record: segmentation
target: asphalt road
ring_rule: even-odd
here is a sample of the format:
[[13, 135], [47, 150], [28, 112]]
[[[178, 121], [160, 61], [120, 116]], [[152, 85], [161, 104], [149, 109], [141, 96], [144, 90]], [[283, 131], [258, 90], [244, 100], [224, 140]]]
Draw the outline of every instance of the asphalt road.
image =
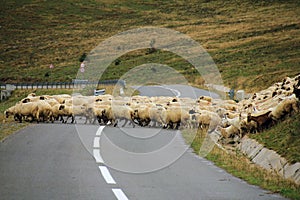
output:
[[31, 199], [73, 199], [71, 200], [94, 199], [108, 200], [113, 199], [124, 200], [128, 199], [175, 200], [189, 199], [202, 200], [210, 199], [214, 200], [253, 199], [263, 200], [284, 199], [278, 195], [248, 184], [241, 180], [232, 176], [205, 159], [198, 157], [187, 147], [178, 131], [161, 130], [157, 128], [132, 128], [128, 126], [123, 128], [103, 127], [96, 125], [87, 125], [79, 124], [75, 125], [54, 123], [56, 124], [46, 124], [32, 125], [12, 135], [0, 144], [0, 199], [6, 200]]

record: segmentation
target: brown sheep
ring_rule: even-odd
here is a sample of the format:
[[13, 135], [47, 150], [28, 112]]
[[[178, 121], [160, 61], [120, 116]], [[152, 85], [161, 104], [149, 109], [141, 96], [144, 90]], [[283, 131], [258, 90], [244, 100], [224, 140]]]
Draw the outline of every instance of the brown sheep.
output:
[[250, 121], [254, 121], [256, 122], [258, 127], [258, 131], [261, 131], [265, 129], [269, 128], [269, 127], [272, 123], [273, 121], [271, 117], [269, 116], [271, 112], [272, 111], [268, 111], [263, 113], [257, 114], [254, 116], [251, 115], [251, 113], [248, 113], [247, 120], [248, 123], [252, 122]]

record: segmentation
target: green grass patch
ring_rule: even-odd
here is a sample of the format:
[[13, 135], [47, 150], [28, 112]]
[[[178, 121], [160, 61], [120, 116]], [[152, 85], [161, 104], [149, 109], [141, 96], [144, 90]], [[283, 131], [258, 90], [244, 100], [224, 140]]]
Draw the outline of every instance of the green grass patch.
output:
[[[18, 1], [9, 0], [1, 2], [0, 13], [0, 48], [4, 50], [0, 52], [0, 82], [10, 83], [15, 82], [59, 82], [70, 81], [76, 77], [80, 64], [79, 59], [83, 53], [88, 53], [102, 41], [120, 32], [139, 27], [150, 26], [171, 28], [186, 34], [203, 46], [215, 61], [227, 86], [250, 91], [258, 91], [273, 83], [281, 80], [286, 76], [293, 76], [300, 73], [299, 59], [300, 29], [299, 20], [300, 4], [296, 1], [241, 1], [214, 1], [196, 0], [188, 1], [143, 1], [139, 0], [129, 1], [88, 0], [83, 2], [79, 0], [49, 1], [40, 1], [26, 0]], [[111, 65], [105, 75], [104, 79], [117, 79], [133, 68], [142, 64], [153, 62], [170, 65], [184, 75], [191, 84], [195, 84], [201, 75], [194, 72], [189, 63], [167, 52], [158, 52], [151, 54], [134, 56], [131, 52], [120, 57], [121, 63], [117, 66]], [[51, 62], [56, 67], [52, 70], [48, 69]], [[204, 81], [198, 81], [198, 85], [202, 85]]]
[[249, 136], [265, 146], [266, 147], [275, 151], [285, 158], [291, 163], [300, 162], [300, 128], [299, 130], [300, 124], [300, 113], [299, 113], [287, 118], [283, 121], [277, 124], [268, 130], [262, 132], [262, 133], [250, 135]]

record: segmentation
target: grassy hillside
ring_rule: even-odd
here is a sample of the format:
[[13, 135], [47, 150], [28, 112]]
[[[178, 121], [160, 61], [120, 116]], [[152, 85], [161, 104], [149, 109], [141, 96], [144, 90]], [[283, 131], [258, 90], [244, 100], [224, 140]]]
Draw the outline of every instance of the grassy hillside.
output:
[[[300, 73], [300, 1], [257, 1], [251, 0], [223, 1], [219, 0], [211, 1], [202, 0], [198, 1], [165, 1], [159, 0], [137, 1], [79, 0], [50, 1], [42, 0], [1, 0], [0, 13], [0, 65], [0, 82], [68, 81], [72, 80], [76, 76], [79, 65], [79, 59], [83, 53], [88, 53], [102, 41], [117, 33], [139, 27], [150, 26], [171, 28], [188, 35], [202, 45], [210, 54], [218, 66], [226, 86], [256, 91], [265, 88], [275, 82], [281, 80], [286, 76], [293, 76]], [[199, 84], [203, 82], [193, 74], [192, 70], [187, 62], [167, 52], [161, 52], [147, 55], [142, 51], [122, 56], [120, 65], [112, 67], [107, 73], [105, 79], [119, 77], [131, 68], [144, 63], [153, 62], [165, 63], [183, 72], [190, 82]], [[52, 63], [56, 66], [51, 72], [48, 66]], [[45, 76], [46, 72], [50, 73], [49, 77]]]
[[251, 135], [250, 136], [255, 139], [260, 143], [265, 145], [267, 148], [272, 149], [287, 159], [290, 163], [299, 162], [300, 162], [300, 129], [299, 131], [300, 123], [300, 113], [297, 113], [281, 122], [270, 129], [263, 132], [259, 134]]

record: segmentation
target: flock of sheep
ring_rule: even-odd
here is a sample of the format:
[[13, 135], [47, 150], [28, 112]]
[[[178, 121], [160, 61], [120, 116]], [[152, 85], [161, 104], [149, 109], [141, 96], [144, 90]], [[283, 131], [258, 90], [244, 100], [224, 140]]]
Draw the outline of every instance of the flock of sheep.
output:
[[218, 131], [225, 138], [233, 138], [237, 136], [241, 137], [245, 134], [258, 132], [271, 126], [275, 123], [281, 120], [286, 116], [299, 111], [300, 83], [300, 75], [293, 78], [286, 77], [282, 82], [276, 83], [267, 89], [254, 94], [248, 99], [237, 102], [230, 100], [213, 99], [207, 96], [202, 96], [197, 99], [170, 97], [148, 97], [144, 96], [122, 97], [114, 97], [108, 94], [99, 96], [80, 96], [82, 95], [71, 96], [66, 94], [58, 95], [47, 95], [37, 96], [33, 93], [29, 95], [5, 111], [6, 117], [13, 116], [15, 120], [21, 122], [24, 120], [42, 122], [53, 122], [57, 120], [67, 123], [69, 118], [73, 124], [79, 116], [85, 120], [85, 123], [96, 123], [115, 126], [122, 120], [124, 120], [123, 127], [129, 122], [133, 128], [135, 125], [144, 126], [160, 127], [170, 129], [186, 128], [205, 129], [209, 132]]

